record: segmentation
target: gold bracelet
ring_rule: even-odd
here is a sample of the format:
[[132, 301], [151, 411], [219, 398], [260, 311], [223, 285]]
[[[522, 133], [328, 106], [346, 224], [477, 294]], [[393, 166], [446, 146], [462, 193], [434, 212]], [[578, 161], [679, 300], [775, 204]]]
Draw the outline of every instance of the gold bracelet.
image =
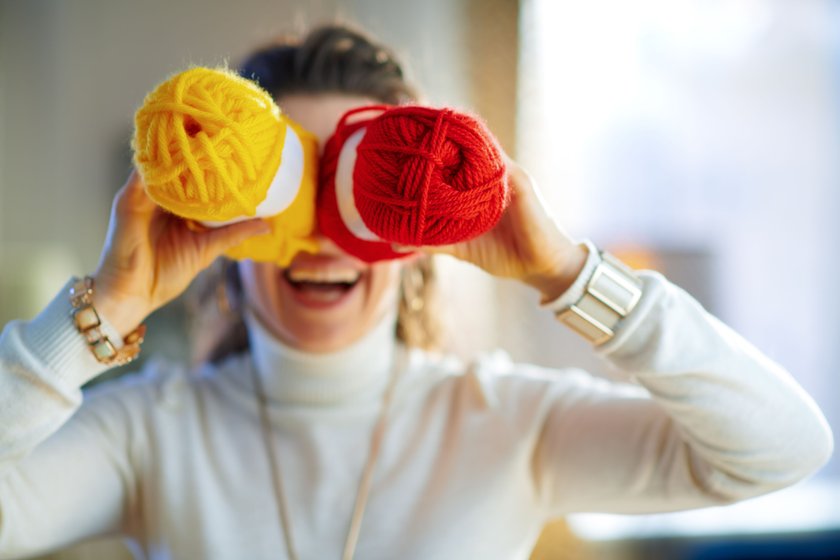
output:
[[82, 279], [75, 278], [69, 292], [70, 302], [73, 308], [71, 315], [77, 329], [86, 339], [95, 358], [101, 363], [112, 366], [122, 365], [130, 362], [136, 358], [140, 351], [140, 346], [143, 341], [146, 330], [145, 324], [141, 324], [124, 338], [122, 347], [117, 348], [107, 335], [102, 332], [102, 322], [92, 303], [94, 281], [92, 277], [87, 276]]

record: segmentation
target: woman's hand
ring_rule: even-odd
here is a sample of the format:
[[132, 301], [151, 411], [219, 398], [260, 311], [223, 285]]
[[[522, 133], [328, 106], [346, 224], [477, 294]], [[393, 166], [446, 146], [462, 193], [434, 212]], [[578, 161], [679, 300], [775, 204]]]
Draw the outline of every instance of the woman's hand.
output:
[[107, 237], [95, 276], [94, 302], [98, 311], [112, 323], [124, 336], [140, 323], [148, 314], [176, 297], [185, 290], [195, 276], [225, 251], [251, 236], [269, 232], [270, 225], [256, 219], [204, 231], [192, 231], [183, 220], [161, 209], [147, 196], [142, 180], [135, 171], [114, 198]]
[[510, 204], [497, 225], [491, 230], [475, 239], [452, 245], [420, 248], [423, 252], [447, 254], [471, 263], [496, 276], [519, 280], [532, 286], [542, 293], [544, 301], [550, 301], [560, 296], [575, 280], [583, 267], [587, 257], [587, 251], [572, 240], [552, 218], [527, 172], [508, 157], [506, 162], [511, 193]]

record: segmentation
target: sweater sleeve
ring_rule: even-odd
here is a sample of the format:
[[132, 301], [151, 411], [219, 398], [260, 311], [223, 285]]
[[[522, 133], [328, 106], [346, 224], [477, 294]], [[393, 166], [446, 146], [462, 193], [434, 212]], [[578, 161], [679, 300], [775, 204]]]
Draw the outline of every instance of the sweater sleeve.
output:
[[552, 513], [587, 512], [636, 513], [668, 511], [726, 503], [773, 491], [808, 477], [826, 462], [832, 451], [832, 435], [820, 411], [791, 375], [702, 308], [692, 297], [657, 273], [644, 272], [644, 298], [623, 322], [613, 339], [597, 351], [636, 384], [615, 384], [576, 371], [552, 372], [554, 380], [544, 398], [534, 450], [532, 468], [539, 497]]
[[5, 326], [0, 337], [0, 558], [17, 557], [50, 550], [85, 538], [117, 532], [124, 522], [134, 484], [127, 446], [133, 443], [125, 432], [127, 425], [113, 399], [97, 399], [82, 406], [82, 384], [107, 369], [94, 358], [69, 318], [71, 309], [66, 293], [69, 283], [32, 322], [14, 321]]

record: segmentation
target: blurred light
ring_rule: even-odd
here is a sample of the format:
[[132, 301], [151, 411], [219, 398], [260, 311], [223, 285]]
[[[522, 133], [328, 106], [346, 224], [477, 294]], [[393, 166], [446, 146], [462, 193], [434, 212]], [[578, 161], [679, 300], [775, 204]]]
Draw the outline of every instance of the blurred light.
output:
[[715, 507], [683, 512], [638, 516], [625, 516], [594, 514], [582, 514], [569, 517], [570, 526], [584, 539], [596, 541], [635, 539], [651, 539], [665, 537], [703, 537], [758, 534], [763, 533], [786, 534], [836, 530], [840, 527], [840, 484], [816, 481], [806, 485], [800, 485], [764, 496], [724, 507]]

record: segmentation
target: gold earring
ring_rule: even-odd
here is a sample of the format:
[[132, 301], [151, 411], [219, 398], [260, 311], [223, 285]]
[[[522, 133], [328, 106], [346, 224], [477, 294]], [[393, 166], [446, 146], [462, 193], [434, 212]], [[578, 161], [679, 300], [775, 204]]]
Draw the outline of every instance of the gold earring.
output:
[[423, 275], [421, 270], [416, 266], [409, 266], [404, 272], [403, 293], [408, 310], [414, 312], [418, 312], [422, 310], [425, 303], [422, 296], [423, 280]]

